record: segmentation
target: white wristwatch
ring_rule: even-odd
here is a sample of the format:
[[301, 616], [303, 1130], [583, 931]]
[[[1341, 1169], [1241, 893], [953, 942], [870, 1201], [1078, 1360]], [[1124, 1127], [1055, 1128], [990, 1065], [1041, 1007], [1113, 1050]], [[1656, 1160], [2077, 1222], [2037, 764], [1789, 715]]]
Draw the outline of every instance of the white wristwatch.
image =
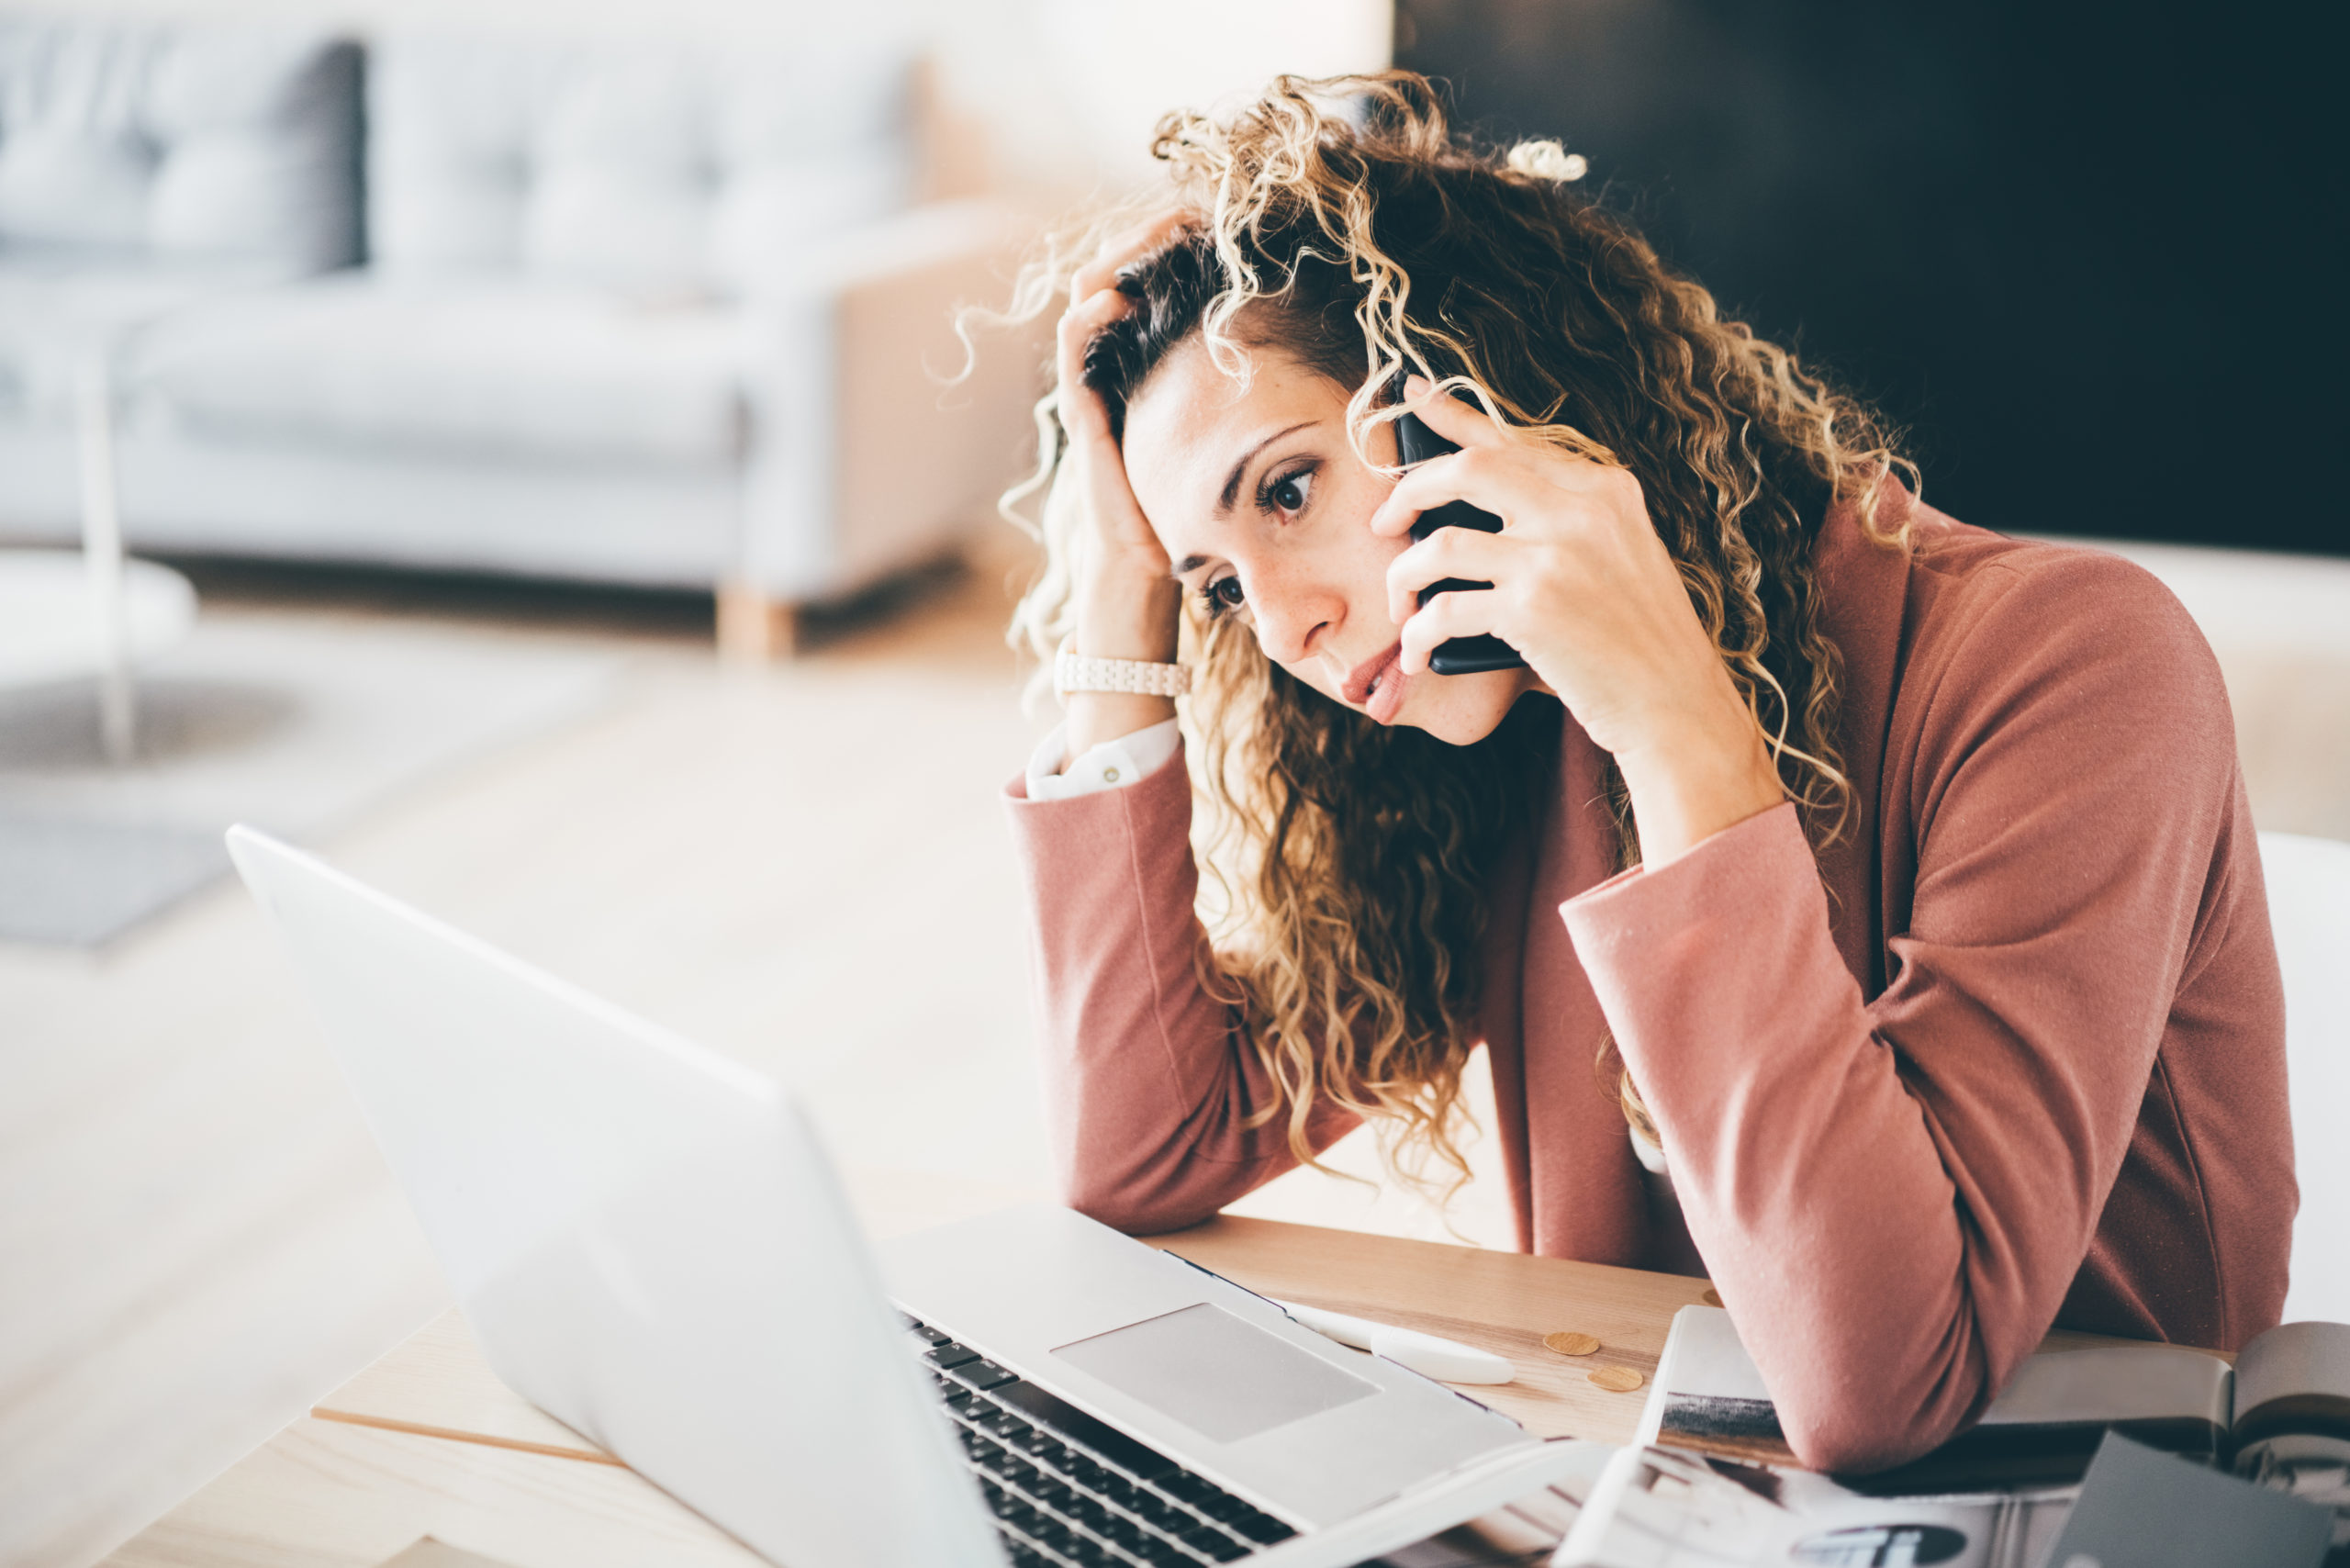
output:
[[1074, 692], [1108, 692], [1178, 698], [1188, 694], [1192, 685], [1190, 668], [1181, 664], [1082, 656], [1073, 652], [1065, 640], [1057, 655], [1054, 666], [1055, 695], [1064, 698]]

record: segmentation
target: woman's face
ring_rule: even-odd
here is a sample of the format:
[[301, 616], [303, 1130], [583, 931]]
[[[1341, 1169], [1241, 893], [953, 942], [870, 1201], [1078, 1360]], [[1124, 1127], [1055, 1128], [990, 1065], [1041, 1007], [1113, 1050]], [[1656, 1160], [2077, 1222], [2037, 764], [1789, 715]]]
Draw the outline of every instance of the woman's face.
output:
[[1196, 334], [1162, 360], [1127, 407], [1122, 451], [1134, 492], [1187, 593], [1202, 597], [1211, 615], [1237, 617], [1253, 632], [1269, 658], [1322, 693], [1385, 724], [1411, 724], [1456, 745], [1490, 734], [1535, 679], [1524, 669], [1405, 678], [1398, 666], [1400, 628], [1390, 619], [1384, 572], [1411, 541], [1373, 535], [1367, 523], [1393, 482], [1357, 457], [1346, 438], [1346, 390], [1273, 349], [1254, 351], [1255, 375], [1245, 391], [1213, 364]]

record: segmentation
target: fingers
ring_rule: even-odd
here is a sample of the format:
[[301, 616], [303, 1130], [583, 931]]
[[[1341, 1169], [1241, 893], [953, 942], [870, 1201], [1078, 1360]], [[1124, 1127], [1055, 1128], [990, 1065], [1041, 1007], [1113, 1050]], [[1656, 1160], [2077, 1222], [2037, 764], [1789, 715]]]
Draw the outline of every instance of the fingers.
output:
[[1471, 449], [1430, 459], [1407, 471], [1396, 483], [1368, 521], [1372, 533], [1390, 537], [1406, 533], [1421, 513], [1451, 501], [1465, 500], [1506, 519], [1511, 514], [1498, 493], [1504, 465], [1482, 451]]
[[[1433, 584], [1452, 578], [1492, 583], [1505, 572], [1514, 542], [1505, 537], [1460, 528], [1440, 529], [1394, 559], [1387, 568], [1386, 578], [1391, 620], [1402, 625], [1419, 610], [1419, 594]], [[1430, 601], [1434, 605], [1449, 594]]]
[[1058, 328], [1058, 350], [1065, 382], [1074, 373], [1081, 373], [1084, 352], [1100, 330], [1134, 309], [1136, 301], [1113, 290], [1104, 290], [1071, 306], [1061, 317]]
[[1401, 666], [1406, 674], [1416, 676], [1426, 672], [1431, 653], [1454, 638], [1493, 633], [1501, 609], [1497, 595], [1489, 590], [1462, 590], [1440, 594], [1404, 622], [1401, 633]]
[[1061, 420], [1072, 434], [1105, 442], [1109, 437], [1108, 417], [1099, 396], [1083, 385], [1084, 358], [1088, 346], [1102, 330], [1132, 310], [1135, 302], [1115, 286], [1119, 271], [1163, 242], [1167, 237], [1190, 220], [1188, 210], [1177, 207], [1164, 210], [1135, 227], [1105, 239], [1093, 262], [1071, 274], [1069, 304], [1058, 324], [1057, 367]]
[[1399, 477], [1366, 524], [1376, 536], [1393, 537], [1408, 532], [1423, 513], [1453, 501], [1461, 501], [1502, 518], [1506, 527], [1533, 526], [1548, 521], [1571, 523], [1616, 510], [1644, 511], [1638, 480], [1626, 470], [1541, 446], [1470, 448], [1427, 460]]
[[1432, 396], [1433, 383], [1416, 374], [1405, 380], [1404, 401], [1435, 433], [1463, 448], [1492, 447], [1506, 445], [1508, 438], [1479, 407], [1450, 395]]
[[1155, 250], [1192, 219], [1192, 214], [1183, 207], [1169, 207], [1132, 227], [1104, 239], [1093, 261], [1070, 274], [1070, 297], [1073, 304], [1095, 293], [1114, 288], [1119, 272], [1135, 261]]
[[1107, 413], [1099, 394], [1084, 385], [1084, 358], [1088, 347], [1099, 331], [1134, 308], [1134, 301], [1113, 290], [1099, 292], [1064, 313], [1058, 326], [1057, 367], [1062, 424], [1075, 434], [1106, 439], [1109, 431]]
[[1596, 462], [1566, 451], [1538, 445], [1530, 448], [1516, 442], [1512, 431], [1490, 419], [1480, 407], [1452, 396], [1430, 396], [1431, 382], [1415, 375], [1406, 380], [1404, 401], [1432, 431], [1463, 449], [1514, 453], [1539, 462], [1546, 477], [1561, 487], [1582, 491], [1638, 483], [1627, 470], [1616, 465]]

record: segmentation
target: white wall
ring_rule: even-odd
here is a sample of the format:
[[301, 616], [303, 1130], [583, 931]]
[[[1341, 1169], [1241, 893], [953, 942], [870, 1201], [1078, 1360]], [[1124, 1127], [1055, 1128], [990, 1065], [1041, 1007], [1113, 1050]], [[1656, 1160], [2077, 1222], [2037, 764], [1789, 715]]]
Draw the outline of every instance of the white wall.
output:
[[1147, 174], [1150, 129], [1160, 113], [1252, 90], [1280, 72], [1318, 75], [1382, 67], [1391, 60], [1393, 0], [10, 0], [10, 8], [85, 16], [128, 15], [268, 19], [343, 25], [359, 31], [388, 26], [554, 35], [809, 39], [845, 28], [926, 40], [938, 65], [941, 93], [957, 118], [979, 127], [995, 184], [1053, 195]]
[[[1128, 178], [1148, 173], [1151, 131], [1160, 115], [1172, 107], [1205, 106], [1229, 95], [1253, 92], [1279, 73], [1320, 75], [1383, 68], [1392, 59], [1393, 0], [1186, 0], [1181, 4], [1139, 4], [1125, 0], [981, 0], [948, 10], [956, 17], [943, 54], [956, 97], [993, 106], [990, 118], [1020, 150], [1016, 163], [1040, 169], [1061, 163], [1070, 174]], [[1024, 73], [1035, 85], [1025, 94], [1012, 90], [1014, 78]]]

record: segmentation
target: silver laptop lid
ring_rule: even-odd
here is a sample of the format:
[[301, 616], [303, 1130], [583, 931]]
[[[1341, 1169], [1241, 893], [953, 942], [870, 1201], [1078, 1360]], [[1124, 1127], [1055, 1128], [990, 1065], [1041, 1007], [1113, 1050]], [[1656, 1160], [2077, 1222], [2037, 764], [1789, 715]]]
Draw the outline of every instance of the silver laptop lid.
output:
[[283, 938], [368, 1122], [416, 1212], [490, 1363], [506, 1383], [774, 1561], [866, 1568], [995, 1568], [1004, 1560], [986, 1511], [881, 1293], [873, 1266], [812, 1131], [780, 1086], [534, 969], [249, 828], [228, 835], [235, 864]]

